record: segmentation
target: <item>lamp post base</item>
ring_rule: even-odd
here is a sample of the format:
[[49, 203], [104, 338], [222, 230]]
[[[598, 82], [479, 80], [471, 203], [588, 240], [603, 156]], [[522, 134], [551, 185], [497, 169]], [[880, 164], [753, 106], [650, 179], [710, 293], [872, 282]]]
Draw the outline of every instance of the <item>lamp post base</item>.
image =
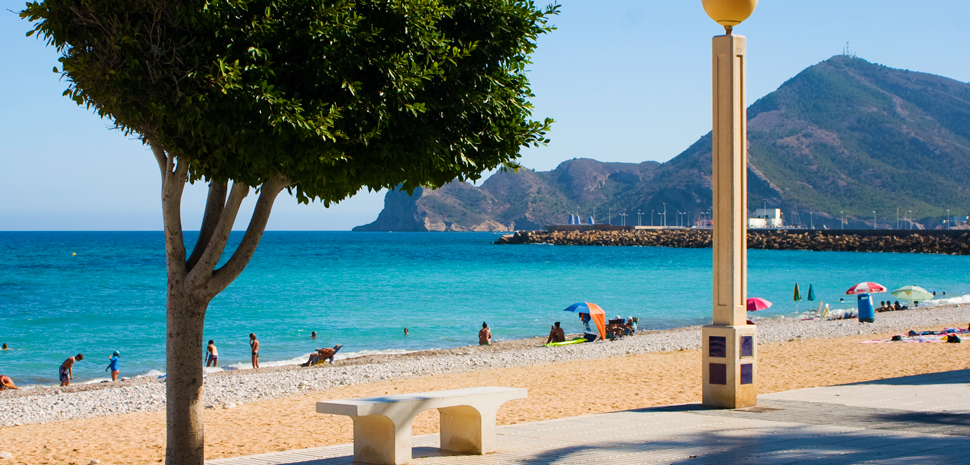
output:
[[702, 345], [703, 405], [708, 407], [732, 409], [757, 406], [756, 360], [757, 356], [757, 327], [753, 325], [707, 325], [702, 328]]

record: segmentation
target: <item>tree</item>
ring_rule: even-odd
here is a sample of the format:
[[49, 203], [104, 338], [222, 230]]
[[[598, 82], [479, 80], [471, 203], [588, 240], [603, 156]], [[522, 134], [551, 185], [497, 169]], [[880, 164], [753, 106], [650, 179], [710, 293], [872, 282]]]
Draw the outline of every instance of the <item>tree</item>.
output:
[[[318, 200], [329, 206], [363, 189], [437, 187], [454, 179], [477, 179], [485, 170], [513, 168], [521, 146], [543, 144], [551, 120], [531, 121], [531, 93], [525, 71], [538, 36], [551, 30], [546, 21], [559, 10], [557, 4], [538, 10], [531, 0], [200, 0], [45, 0], [28, 4], [20, 15], [33, 23], [33, 30], [61, 52], [60, 72], [70, 84], [64, 95], [108, 118], [124, 133], [137, 135], [152, 151], [160, 168], [167, 269], [167, 433], [166, 464], [203, 464], [204, 446], [202, 422], [202, 333], [207, 304], [240, 275], [258, 246], [277, 195], [285, 189], [301, 203]], [[180, 212], [182, 192], [186, 182], [208, 182], [209, 192], [198, 239], [190, 254], [185, 247]], [[252, 188], [259, 192], [255, 210], [239, 246], [222, 266], [218, 267], [240, 204]]]

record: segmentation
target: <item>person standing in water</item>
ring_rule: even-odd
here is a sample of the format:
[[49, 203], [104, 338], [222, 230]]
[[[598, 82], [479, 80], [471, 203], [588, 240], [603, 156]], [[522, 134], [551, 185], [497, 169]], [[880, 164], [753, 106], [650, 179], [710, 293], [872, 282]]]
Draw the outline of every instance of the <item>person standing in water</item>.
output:
[[316, 339], [317, 337], [317, 332], [312, 330], [310, 338], [312, 339]]
[[69, 386], [72, 379], [73, 381], [73, 365], [78, 361], [83, 360], [83, 354], [80, 353], [75, 356], [66, 359], [59, 368], [59, 378], [62, 386]]
[[110, 358], [109, 356], [109, 364], [104, 371], [110, 371], [112, 380], [113, 382], [117, 380], [119, 372], [118, 363], [119, 365], [120, 352], [115, 350]]
[[249, 334], [252, 353], [251, 354], [252, 368], [259, 368], [259, 343], [254, 333]]
[[490, 330], [486, 322], [483, 321], [482, 328], [479, 332], [479, 345], [489, 345], [491, 341], [492, 337]]
[[206, 367], [212, 366], [213, 367], [217, 367], [218, 356], [218, 352], [213, 340], [209, 340], [207, 347], [207, 356]]

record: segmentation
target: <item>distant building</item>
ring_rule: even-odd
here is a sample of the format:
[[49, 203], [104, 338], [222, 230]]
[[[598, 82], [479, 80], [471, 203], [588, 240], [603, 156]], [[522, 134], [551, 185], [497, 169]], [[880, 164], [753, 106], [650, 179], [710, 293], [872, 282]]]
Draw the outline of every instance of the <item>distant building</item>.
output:
[[748, 228], [778, 228], [783, 227], [784, 224], [781, 215], [781, 209], [756, 209], [753, 216], [748, 218]]

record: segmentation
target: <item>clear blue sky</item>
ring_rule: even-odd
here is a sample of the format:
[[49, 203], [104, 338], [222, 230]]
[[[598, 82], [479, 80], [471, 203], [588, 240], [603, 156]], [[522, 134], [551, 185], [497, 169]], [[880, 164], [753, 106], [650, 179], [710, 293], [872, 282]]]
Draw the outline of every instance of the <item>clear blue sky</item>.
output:
[[[562, 14], [552, 20], [559, 30], [541, 38], [531, 71], [537, 117], [555, 117], [550, 146], [525, 151], [521, 163], [530, 168], [547, 171], [567, 159], [583, 157], [619, 162], [667, 161], [710, 130], [710, 37], [723, 31], [704, 14], [700, 0], [562, 0]], [[0, 0], [0, 181], [0, 230], [161, 230], [159, 177], [153, 157], [139, 142], [107, 129], [111, 125], [60, 95], [67, 86], [52, 71], [58, 54], [39, 40], [23, 36], [30, 26], [13, 12], [23, 8], [24, 1]], [[842, 52], [846, 42], [860, 58], [892, 67], [936, 74], [970, 82], [970, 50], [966, 34], [970, 3], [965, 0], [850, 0], [762, 0], [752, 17], [734, 31], [748, 38], [748, 104], [768, 93], [805, 68]], [[305, 206], [284, 195], [278, 199], [268, 229], [343, 230], [372, 221], [382, 209], [383, 193], [364, 193], [327, 210], [320, 204]], [[185, 229], [197, 229], [204, 203], [204, 186], [190, 186], [183, 201]], [[246, 213], [242, 212], [235, 228], [245, 228]]]

